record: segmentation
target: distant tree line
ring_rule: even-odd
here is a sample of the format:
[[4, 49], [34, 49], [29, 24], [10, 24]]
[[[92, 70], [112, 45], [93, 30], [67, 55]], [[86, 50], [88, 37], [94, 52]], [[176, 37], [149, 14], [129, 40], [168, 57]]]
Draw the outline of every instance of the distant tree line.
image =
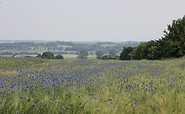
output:
[[[117, 55], [117, 50], [110, 50], [108, 53], [108, 55], [106, 51], [99, 50], [95, 52], [96, 56], [97, 59], [108, 60], [112, 60], [110, 59], [114, 60], [118, 60], [119, 59], [119, 55]], [[89, 53], [87, 49], [83, 49], [79, 51], [75, 54], [77, 54], [77, 58], [80, 59], [87, 59], [90, 52]]]
[[138, 46], [140, 42], [121, 42], [117, 43], [111, 42], [91, 42], [87, 43], [83, 42], [82, 43], [78, 42], [68, 42], [60, 41], [57, 41], [53, 42], [42, 42], [44, 43], [38, 42], [23, 42], [5, 43], [0, 43], [0, 53], [7, 55], [6, 52], [7, 53], [11, 52], [15, 53], [16, 52], [22, 53], [20, 52], [29, 52], [30, 56], [32, 54], [38, 53], [36, 55], [41, 52], [46, 51], [51, 51], [56, 53], [57, 51], [57, 54], [67, 54], [68, 52], [72, 52], [72, 54], [75, 50], [75, 53], [83, 49], [85, 49], [89, 51], [99, 51], [97, 50], [107, 51], [115, 49], [121, 51], [123, 46]]
[[18, 55], [37, 55], [39, 53], [37, 52], [23, 52], [25, 51], [17, 52], [11, 52], [7, 51], [5, 52], [0, 52], [1, 55], [15, 55], [13, 54]]
[[185, 15], [183, 18], [175, 20], [173, 20], [172, 24], [167, 26], [167, 30], [164, 30], [164, 36], [157, 40], [153, 40], [148, 42], [141, 43], [139, 46], [135, 47], [124, 47], [120, 55], [120, 59], [123, 60], [138, 60], [143, 59], [154, 60], [158, 60], [168, 58], [177, 58], [181, 57], [185, 55]]
[[118, 60], [119, 58], [119, 56], [117, 54], [117, 50], [113, 49], [114, 50], [109, 50], [108, 54], [104, 54], [107, 52], [103, 51], [99, 50], [100, 51], [96, 51], [96, 54], [97, 58], [96, 56], [97, 59], [108, 60]]

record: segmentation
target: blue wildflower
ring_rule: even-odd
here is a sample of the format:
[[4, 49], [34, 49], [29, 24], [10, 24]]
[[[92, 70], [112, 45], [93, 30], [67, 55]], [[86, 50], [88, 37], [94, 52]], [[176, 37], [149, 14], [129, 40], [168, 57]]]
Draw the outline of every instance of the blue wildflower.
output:
[[65, 110], [65, 108], [66, 107], [62, 106], [62, 110]]
[[37, 105], [34, 103], [33, 102], [32, 107], [35, 107]]
[[19, 96], [20, 99], [24, 98], [22, 97], [24, 96]]
[[138, 104], [138, 101], [136, 100], [135, 99], [134, 104]]
[[142, 100], [143, 99], [146, 97], [142, 96]]

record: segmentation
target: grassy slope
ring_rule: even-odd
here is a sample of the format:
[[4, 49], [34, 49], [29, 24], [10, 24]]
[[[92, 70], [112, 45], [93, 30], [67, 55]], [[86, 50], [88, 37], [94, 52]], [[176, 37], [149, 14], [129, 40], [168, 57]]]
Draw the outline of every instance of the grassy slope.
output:
[[[154, 61], [148, 61], [144, 60], [140, 61], [101, 61], [95, 60], [79, 61], [73, 60], [53, 61], [49, 64], [40, 64], [33, 67], [31, 66], [27, 68], [23, 67], [21, 69], [22, 71], [17, 73], [15, 78], [9, 78], [2, 76], [0, 81], [6, 81], [8, 87], [1, 88], [0, 91], [6, 91], [8, 92], [0, 96], [0, 109], [2, 109], [0, 113], [18, 113], [16, 112], [25, 113], [50, 113], [86, 113], [95, 114], [99, 113], [112, 114], [121, 114], [123, 113], [128, 114], [132, 113], [149, 114], [159, 113], [157, 114], [185, 113], [185, 59], [172, 59], [174, 60]], [[11, 84], [19, 79], [21, 79], [20, 83], [10, 89]], [[47, 78], [47, 84], [40, 84], [41, 80]], [[26, 85], [24, 84], [24, 80], [28, 81], [30, 87], [26, 89]], [[38, 77], [33, 81], [29, 81], [33, 75]], [[9, 60], [5, 66], [11, 65]], [[18, 61], [22, 64], [24, 60]], [[23, 96], [23, 99], [20, 99], [19, 96]], [[56, 77], [57, 81], [53, 81]], [[61, 81], [61, 85], [57, 83]], [[23, 91], [20, 87], [24, 87]], [[32, 106], [35, 102], [36, 106]], [[27, 76], [29, 73], [30, 77]]]

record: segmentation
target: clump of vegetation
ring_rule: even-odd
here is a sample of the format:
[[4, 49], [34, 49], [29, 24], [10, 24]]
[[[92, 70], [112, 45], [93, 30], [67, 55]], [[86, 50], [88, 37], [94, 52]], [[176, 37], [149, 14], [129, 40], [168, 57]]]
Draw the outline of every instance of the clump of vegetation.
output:
[[59, 54], [55, 56], [54, 57], [54, 53], [47, 51], [48, 52], [44, 52], [41, 56], [41, 54], [39, 54], [35, 57], [39, 58], [50, 59], [64, 59], [64, 57], [60, 54]]
[[133, 60], [147, 59], [152, 60], [168, 58], [177, 58], [181, 57], [185, 55], [185, 15], [182, 19], [174, 20], [170, 26], [169, 24], [167, 30], [164, 31], [164, 36], [157, 40], [153, 40], [148, 42], [142, 43], [137, 47], [133, 48], [129, 47], [125, 47], [122, 52], [120, 56], [120, 59], [123, 60], [128, 60], [135, 59]]
[[96, 55], [97, 60], [98, 59], [102, 59], [103, 55], [104, 55], [104, 51], [99, 50], [95, 52], [97, 53], [95, 53]]
[[54, 57], [57, 59], [64, 59], [64, 57], [60, 54], [59, 54]]
[[101, 51], [97, 51], [96, 54], [97, 58], [96, 56], [97, 59], [110, 60], [118, 60], [119, 58], [119, 56], [115, 54], [117, 54], [117, 52], [114, 48], [113, 50], [110, 50], [108, 55], [104, 55], [105, 52]]
[[88, 55], [89, 55], [88, 50], [84, 49], [83, 49], [78, 52], [77, 53], [78, 56], [76, 57], [79, 59], [87, 59]]
[[124, 47], [124, 48], [120, 55], [120, 59], [123, 60], [131, 60], [132, 58], [132, 53], [134, 49], [133, 47]]

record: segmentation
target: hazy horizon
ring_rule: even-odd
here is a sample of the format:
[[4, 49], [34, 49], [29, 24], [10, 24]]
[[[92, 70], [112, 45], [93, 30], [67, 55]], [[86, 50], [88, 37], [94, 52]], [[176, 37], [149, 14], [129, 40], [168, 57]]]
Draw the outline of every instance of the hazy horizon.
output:
[[94, 1], [80, 0], [76, 1], [74, 0], [70, 0], [66, 1], [62, 0], [55, 0], [51, 1], [47, 0], [32, 0], [28, 1], [22, 0], [0, 0], [0, 40], [34, 40], [57, 41], [111, 41], [115, 42], [124, 41], [147, 41], [160, 38], [163, 34], [163, 30], [167, 28], [167, 24], [171, 24], [172, 20], [175, 20], [179, 18], [182, 18], [185, 14], [184, 0], [176, 0], [178, 1], [166, 0], [161, 1], [159, 0], [152, 1], [144, 0], [137, 1], [131, 0], [92, 0]]

